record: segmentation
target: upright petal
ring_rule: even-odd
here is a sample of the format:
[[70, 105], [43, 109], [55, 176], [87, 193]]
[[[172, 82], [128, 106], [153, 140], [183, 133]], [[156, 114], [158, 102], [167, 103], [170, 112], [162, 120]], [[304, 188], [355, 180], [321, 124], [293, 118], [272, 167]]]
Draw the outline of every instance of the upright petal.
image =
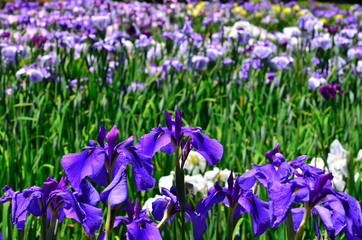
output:
[[104, 205], [110, 204], [112, 210], [113, 209], [114, 209], [121, 204], [127, 201], [128, 197], [127, 181], [126, 170], [125, 166], [121, 167], [116, 175], [113, 179], [111, 183], [107, 186], [101, 194], [100, 197]]
[[100, 128], [97, 138], [97, 141], [99, 145], [103, 148], [104, 148], [104, 140], [106, 136], [107, 133], [105, 127], [102, 125]]
[[[180, 141], [181, 128], [182, 126], [181, 111], [179, 107], [175, 113], [175, 135], [176, 141]], [[179, 142], [176, 143], [179, 144]]]
[[275, 147], [274, 146], [273, 150], [266, 152], [266, 154], [265, 154], [267, 158], [270, 162], [271, 163], [273, 163], [275, 154], [278, 153], [279, 153], [278, 146], [279, 148], [279, 143], [277, 143]]
[[173, 121], [171, 115], [167, 112], [169, 111], [165, 110], [165, 116], [167, 129], [172, 132]]
[[117, 127], [118, 126], [114, 125], [111, 130], [107, 133], [106, 137], [108, 145], [108, 157], [110, 161], [112, 158], [113, 151], [116, 145], [117, 139]]

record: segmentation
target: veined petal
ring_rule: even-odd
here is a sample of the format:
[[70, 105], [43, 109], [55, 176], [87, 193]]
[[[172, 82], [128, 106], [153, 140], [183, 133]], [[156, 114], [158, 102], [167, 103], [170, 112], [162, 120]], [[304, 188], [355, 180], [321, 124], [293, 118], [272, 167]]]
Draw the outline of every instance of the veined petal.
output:
[[155, 183], [155, 179], [152, 176], [153, 171], [152, 158], [139, 152], [135, 147], [127, 147], [123, 152], [124, 155], [132, 165], [132, 171], [134, 180], [138, 190], [141, 191], [145, 191], [150, 189], [154, 187]]
[[127, 201], [128, 197], [126, 169], [124, 166], [122, 166], [112, 181], [104, 190], [101, 194], [100, 197], [104, 205], [110, 204], [112, 210], [113, 209], [114, 209], [119, 205]]
[[103, 186], [106, 184], [106, 180], [107, 172], [105, 166], [105, 154], [104, 150], [100, 147], [94, 147], [96, 148], [88, 149], [82, 152], [68, 154], [62, 157], [61, 164], [70, 183], [75, 189], [79, 189], [79, 187], [81, 180], [88, 176], [96, 183], [101, 186]]
[[97, 207], [100, 200], [100, 196], [96, 189], [85, 179], [84, 178], [81, 182], [80, 187], [81, 195], [79, 201], [82, 201], [80, 202], [85, 203], [92, 206]]
[[172, 146], [171, 139], [171, 132], [167, 131], [160, 131], [159, 128], [154, 128], [151, 132], [151, 133], [143, 135], [138, 141], [136, 147], [138, 149], [145, 155], [152, 157], [157, 151], [161, 150], [166, 152], [169, 156], [172, 152], [173, 148], [169, 147], [165, 148], [167, 146], [171, 144], [171, 146]]
[[344, 216], [337, 212], [319, 205], [315, 206], [314, 209], [320, 217], [324, 225], [329, 237], [334, 238], [341, 232], [346, 225], [345, 222]]
[[249, 170], [246, 172], [241, 176], [236, 179], [236, 183], [239, 184], [240, 188], [244, 190], [249, 190], [255, 185], [256, 181], [255, 175], [257, 170], [257, 168], [251, 168], [253, 169]]
[[99, 229], [101, 225], [103, 220], [102, 215], [102, 209], [94, 207], [94, 206], [87, 204], [81, 204], [81, 206], [86, 215], [86, 219], [85, 220], [82, 224], [86, 233], [89, 235], [93, 234], [95, 232]]
[[160, 199], [156, 199], [152, 204], [152, 214], [154, 218], [158, 221], [161, 221], [168, 206], [171, 201], [170, 199], [162, 198], [158, 198]]
[[156, 224], [152, 222], [151, 223], [147, 222], [133, 222], [127, 225], [127, 233], [126, 235], [128, 240], [162, 240], [162, 238], [158, 228]]
[[192, 140], [191, 139], [191, 144], [195, 150], [201, 154], [209, 163], [211, 166], [216, 164], [222, 157], [223, 153], [223, 147], [216, 139], [212, 139], [208, 136], [204, 134], [199, 131], [194, 131], [191, 129], [183, 131], [185, 136], [189, 136]]
[[250, 214], [252, 222], [253, 232], [255, 236], [259, 236], [265, 232], [265, 231], [269, 228], [270, 224], [269, 205], [270, 204], [259, 199], [253, 194], [248, 194], [244, 197], [240, 197], [238, 203]]
[[190, 210], [186, 210], [186, 213], [191, 221], [193, 226], [193, 234], [194, 240], [200, 240], [205, 232], [207, 228], [206, 223], [206, 215], [198, 213], [196, 213]]
[[269, 194], [270, 207], [269, 209], [271, 217], [271, 224], [272, 228], [276, 227], [285, 220], [289, 211], [294, 203], [301, 203], [309, 201], [309, 197], [310, 191], [308, 187], [298, 188], [300, 187], [293, 184], [280, 184], [276, 182], [269, 187], [268, 196]]
[[303, 207], [299, 207], [301, 208], [295, 208], [291, 209], [292, 215], [293, 225], [294, 231], [297, 231], [304, 217], [305, 208]]

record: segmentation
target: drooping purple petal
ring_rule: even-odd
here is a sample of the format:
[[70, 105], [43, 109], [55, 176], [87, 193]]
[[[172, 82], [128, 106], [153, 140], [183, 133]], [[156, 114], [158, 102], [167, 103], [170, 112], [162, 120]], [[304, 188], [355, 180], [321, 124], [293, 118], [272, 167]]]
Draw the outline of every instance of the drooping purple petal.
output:
[[[155, 128], [148, 134], [143, 135], [138, 141], [136, 147], [138, 149], [144, 154], [152, 157], [156, 152], [160, 150], [164, 151], [168, 154], [170, 155], [173, 151], [173, 149], [171, 141], [171, 133], [169, 132], [164, 131], [164, 129], [160, 126], [157, 128]], [[169, 145], [171, 145], [170, 147], [164, 148]]]
[[253, 232], [255, 236], [259, 236], [265, 232], [265, 231], [269, 228], [270, 224], [269, 205], [270, 204], [259, 199], [254, 195], [251, 192], [244, 197], [240, 197], [238, 203], [250, 214], [252, 222]]
[[202, 133], [198, 130], [194, 131], [192, 129], [184, 131], [184, 136], [189, 136], [192, 140], [191, 139], [191, 144], [195, 150], [201, 154], [209, 163], [211, 166], [216, 164], [222, 157], [223, 153], [223, 147], [216, 139], [212, 139], [208, 136]]
[[123, 152], [123, 153], [125, 157], [132, 166], [133, 179], [134, 179], [136, 185], [138, 190], [141, 191], [146, 191], [154, 187], [155, 183], [155, 179], [152, 176], [153, 171], [152, 158], [149, 156], [143, 154], [134, 147], [127, 147]]
[[105, 186], [106, 182], [107, 171], [104, 165], [105, 161], [105, 153], [103, 148], [97, 146], [78, 153], [71, 153], [63, 156], [61, 160], [61, 164], [70, 183], [75, 189], [78, 189], [80, 184], [81, 180], [88, 176], [97, 184], [101, 186]]
[[279, 184], [278, 182], [274, 182], [269, 188], [270, 214], [271, 212], [271, 224], [272, 228], [276, 227], [285, 220], [289, 211], [294, 203], [301, 203], [309, 201], [309, 196], [310, 192], [308, 187], [298, 185], [294, 184]]

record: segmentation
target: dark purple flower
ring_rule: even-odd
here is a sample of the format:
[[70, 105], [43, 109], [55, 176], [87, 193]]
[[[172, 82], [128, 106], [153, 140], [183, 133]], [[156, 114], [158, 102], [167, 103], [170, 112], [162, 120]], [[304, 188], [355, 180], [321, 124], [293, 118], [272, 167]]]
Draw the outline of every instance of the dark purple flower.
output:
[[99, 194], [95, 188], [85, 179], [83, 179], [80, 184], [79, 188], [76, 192], [66, 191], [54, 191], [53, 195], [59, 196], [63, 198], [65, 203], [64, 208], [64, 212], [67, 218], [71, 218], [82, 224], [86, 233], [89, 235], [93, 234], [94, 232], [98, 230], [102, 223], [102, 209], [97, 208], [100, 198]]
[[190, 66], [195, 68], [199, 70], [203, 70], [207, 65], [209, 61], [209, 58], [205, 56], [200, 55], [196, 55], [191, 58]]
[[217, 140], [213, 139], [206, 135], [201, 132], [201, 128], [198, 127], [192, 128], [187, 125], [182, 127], [181, 112], [179, 108], [175, 114], [175, 120], [172, 119], [169, 113], [165, 110], [165, 114], [166, 122], [167, 127], [162, 127], [160, 124], [157, 128], [153, 128], [150, 133], [145, 135], [141, 137], [137, 143], [137, 148], [143, 153], [149, 156], [153, 156], [157, 151], [161, 150], [169, 154], [171, 154], [174, 150], [173, 144], [179, 147], [184, 143], [183, 138], [186, 136], [192, 139], [190, 142], [193, 148], [203, 156], [211, 165], [215, 165], [221, 158], [223, 153], [223, 147]]
[[23, 191], [14, 191], [8, 186], [4, 186], [4, 192], [8, 194], [0, 198], [0, 204], [11, 200], [12, 206], [12, 223], [17, 226], [18, 229], [23, 229], [25, 221], [29, 212], [35, 216], [40, 216], [43, 214], [47, 215], [48, 220], [50, 220], [50, 211], [53, 211], [58, 218], [61, 223], [64, 216], [63, 207], [62, 207], [64, 200], [60, 197], [54, 195], [54, 192], [59, 191], [68, 191], [69, 187], [66, 187], [66, 180], [67, 179], [63, 178], [58, 182], [49, 176], [45, 182], [43, 188], [36, 186], [24, 189]]
[[[116, 216], [114, 223], [114, 228], [118, 226], [122, 222], [126, 222], [127, 231], [126, 236], [127, 240], [136, 240], [140, 239], [147, 240], [157, 240], [162, 238], [156, 223], [154, 223], [151, 219], [146, 216], [147, 209], [141, 211], [137, 198], [134, 206], [130, 200], [128, 200], [126, 210], [128, 217]], [[98, 236], [97, 240], [105, 240], [105, 230]]]
[[[89, 146], [84, 147], [85, 151], [78, 153], [73, 153], [63, 156], [61, 160], [61, 164], [72, 186], [76, 189], [78, 188], [81, 181], [83, 179], [87, 176], [100, 186], [106, 186], [107, 174], [112, 177], [116, 175], [121, 166], [127, 165], [129, 162], [132, 166], [133, 176], [138, 190], [146, 190], [152, 188], [154, 185], [155, 181], [152, 177], [153, 167], [151, 163], [152, 158], [141, 153], [132, 145], [134, 136], [132, 136], [117, 145], [117, 127], [115, 124], [112, 129], [107, 133], [105, 127], [101, 125], [97, 140], [99, 146], [95, 145], [95, 141], [91, 140], [89, 142]], [[103, 143], [105, 139], [107, 139], [107, 143]]]
[[266, 157], [270, 162], [270, 164], [259, 165], [253, 164], [253, 168], [241, 176], [238, 180], [239, 185], [247, 189], [251, 188], [255, 183], [257, 179], [265, 188], [269, 188], [269, 183], [278, 182], [286, 182], [293, 173], [294, 168], [299, 168], [302, 163], [309, 156], [305, 155], [300, 156], [293, 160], [286, 162], [284, 156], [278, 151], [279, 143], [277, 143], [273, 150], [265, 153]]
[[[163, 187], [161, 193], [167, 198], [160, 198], [156, 200], [152, 203], [152, 215], [156, 220], [161, 221], [165, 216], [165, 214], [168, 219], [165, 221], [171, 221], [176, 213], [180, 212], [180, 207], [176, 191], [176, 187], [172, 186], [170, 190]], [[191, 210], [188, 204], [185, 204], [185, 220], [192, 222], [193, 226], [193, 235], [195, 240], [201, 239], [207, 227], [205, 222], [207, 211], [210, 209], [206, 209], [200, 201], [196, 206], [196, 212]]]
[[326, 99], [330, 98], [334, 98], [337, 94], [337, 93], [342, 94], [345, 92], [341, 89], [339, 84], [330, 83], [330, 84], [320, 87], [319, 91], [324, 98]]
[[218, 203], [223, 202], [230, 208], [234, 208], [233, 215], [234, 218], [246, 212], [250, 214], [252, 220], [252, 224], [253, 230], [255, 236], [259, 236], [265, 232], [269, 228], [270, 224], [269, 211], [269, 204], [259, 199], [250, 189], [252, 187], [245, 188], [238, 184], [240, 176], [239, 174], [234, 183], [233, 179], [233, 174], [232, 170], [228, 179], [228, 187], [226, 188], [221, 187], [219, 183], [216, 181], [214, 188], [210, 188], [208, 196], [201, 200], [203, 208], [202, 214], [204, 214], [211, 209], [213, 205]]

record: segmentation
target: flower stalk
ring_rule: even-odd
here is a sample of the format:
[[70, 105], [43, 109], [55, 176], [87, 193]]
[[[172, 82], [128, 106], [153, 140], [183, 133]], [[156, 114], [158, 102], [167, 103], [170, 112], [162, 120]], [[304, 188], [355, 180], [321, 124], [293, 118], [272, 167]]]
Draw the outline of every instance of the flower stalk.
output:
[[175, 156], [176, 176], [176, 189], [179, 201], [181, 214], [181, 239], [184, 240], [185, 238], [185, 196], [184, 177], [184, 173], [179, 161], [179, 151], [180, 147], [175, 144], [174, 145]]
[[304, 206], [305, 207], [305, 211], [304, 214], [303, 219], [296, 233], [296, 237], [295, 238], [296, 240], [300, 240], [301, 239], [303, 234], [306, 229], [306, 225], [311, 209], [308, 202], [306, 202]]

